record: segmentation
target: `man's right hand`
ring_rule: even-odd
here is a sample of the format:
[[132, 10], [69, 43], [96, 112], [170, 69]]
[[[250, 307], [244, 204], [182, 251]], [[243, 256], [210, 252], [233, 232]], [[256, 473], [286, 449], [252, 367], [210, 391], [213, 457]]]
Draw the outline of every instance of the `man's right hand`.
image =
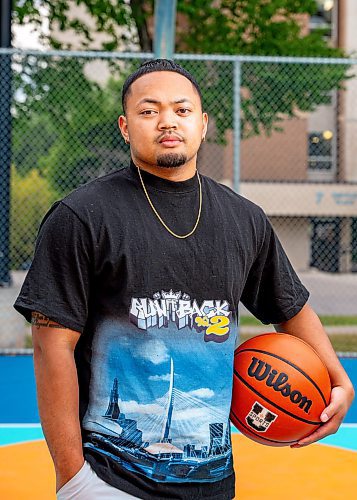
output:
[[56, 474], [56, 485], [57, 491], [78, 472], [84, 463], [79, 415], [79, 396], [77, 372], [74, 357], [74, 350], [80, 336], [80, 333], [67, 328], [38, 312], [32, 312], [32, 329], [34, 353], [34, 363], [36, 380], [38, 404], [41, 422], [48, 447], [54, 463]]
[[82, 458], [76, 466], [74, 462], [69, 466], [61, 470], [56, 469], [56, 492], [57, 492], [76, 475], [84, 465], [84, 459], [82, 456]]

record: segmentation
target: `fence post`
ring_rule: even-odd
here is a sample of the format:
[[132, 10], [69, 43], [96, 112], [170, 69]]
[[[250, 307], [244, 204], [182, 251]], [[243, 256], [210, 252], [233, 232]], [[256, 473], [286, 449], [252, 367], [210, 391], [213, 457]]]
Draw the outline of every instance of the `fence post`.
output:
[[[10, 226], [10, 178], [11, 156], [11, 81], [12, 77], [11, 70], [11, 54], [0, 54], [0, 75], [1, 81], [0, 104], [0, 286], [7, 286], [11, 285], [10, 268], [9, 236]], [[11, 48], [11, 0], [0, 0], [1, 13], [0, 20], [0, 47], [5, 48]]]
[[160, 58], [173, 59], [175, 40], [176, 6], [177, 0], [173, 0], [169, 1], [165, 0], [155, 0], [154, 25], [155, 25], [154, 42], [154, 52], [156, 58]]
[[[240, 154], [241, 132], [241, 120], [240, 116], [241, 98], [240, 90], [241, 84], [241, 66], [242, 62], [238, 59], [235, 59], [233, 65], [233, 136], [233, 188], [235, 192], [239, 192], [240, 188]], [[238, 315], [237, 334], [237, 343], [240, 337], [240, 319]]]
[[241, 88], [241, 66], [242, 62], [238, 59], [236, 59], [233, 64], [234, 64], [233, 69], [233, 187], [234, 191], [239, 192], [240, 188], [240, 157], [241, 135], [241, 119], [240, 115], [241, 101], [240, 86]]

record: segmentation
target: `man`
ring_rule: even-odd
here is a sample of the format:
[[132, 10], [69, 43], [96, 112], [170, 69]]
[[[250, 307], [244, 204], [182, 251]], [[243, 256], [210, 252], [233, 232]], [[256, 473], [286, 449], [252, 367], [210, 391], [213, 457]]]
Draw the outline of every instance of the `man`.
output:
[[177, 64], [166, 60], [154, 60], [143, 65], [125, 81], [122, 98], [125, 115], [119, 118], [120, 131], [131, 150], [131, 165], [80, 187], [51, 209], [40, 229], [34, 260], [15, 307], [29, 319], [32, 314], [35, 367], [40, 415], [45, 435], [55, 466], [59, 499], [160, 498], [227, 500], [234, 497], [234, 482], [229, 423], [233, 357], [237, 338], [237, 307], [240, 300], [263, 322], [277, 324], [278, 329], [300, 337], [316, 348], [328, 367], [334, 388], [331, 402], [321, 417], [323, 424], [316, 432], [295, 446], [302, 446], [336, 431], [353, 398], [351, 383], [338, 361], [317, 317], [306, 303], [308, 294], [293, 270], [262, 210], [229, 189], [198, 173], [196, 168], [197, 152], [206, 134], [208, 117], [202, 110], [200, 90], [193, 77]]

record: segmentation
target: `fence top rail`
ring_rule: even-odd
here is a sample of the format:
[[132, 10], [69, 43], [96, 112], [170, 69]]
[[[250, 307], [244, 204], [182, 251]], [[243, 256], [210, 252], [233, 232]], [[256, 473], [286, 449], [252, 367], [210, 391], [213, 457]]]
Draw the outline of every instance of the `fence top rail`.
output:
[[[239, 62], [273, 63], [306, 64], [326, 64], [357, 65], [357, 59], [349, 58], [329, 58], [317, 57], [265, 56], [243, 55], [198, 54], [181, 54], [179, 53], [174, 55], [174, 59], [181, 60], [216, 61]], [[149, 59], [154, 58], [154, 53], [132, 52], [116, 52], [94, 51], [44, 50], [25, 50], [13, 48], [0, 48], [0, 55], [15, 55], [49, 57], [78, 57], [91, 59], [95, 58], [110, 59]]]

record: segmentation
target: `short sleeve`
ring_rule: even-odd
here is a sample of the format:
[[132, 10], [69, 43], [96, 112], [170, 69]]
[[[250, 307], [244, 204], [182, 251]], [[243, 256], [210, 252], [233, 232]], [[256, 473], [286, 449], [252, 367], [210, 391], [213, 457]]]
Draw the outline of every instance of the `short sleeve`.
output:
[[265, 223], [264, 238], [255, 260], [249, 272], [242, 295], [241, 300], [247, 309], [263, 323], [268, 324], [277, 324], [289, 320], [299, 312], [306, 302], [309, 296], [309, 293], [301, 282], [293, 268], [284, 250], [269, 221], [265, 216]]
[[85, 225], [71, 209], [61, 201], [52, 207], [42, 222], [37, 239], [33, 261], [14, 306], [29, 322], [33, 311], [37, 311], [68, 328], [82, 333], [87, 319], [91, 269], [91, 239], [89, 231]]

